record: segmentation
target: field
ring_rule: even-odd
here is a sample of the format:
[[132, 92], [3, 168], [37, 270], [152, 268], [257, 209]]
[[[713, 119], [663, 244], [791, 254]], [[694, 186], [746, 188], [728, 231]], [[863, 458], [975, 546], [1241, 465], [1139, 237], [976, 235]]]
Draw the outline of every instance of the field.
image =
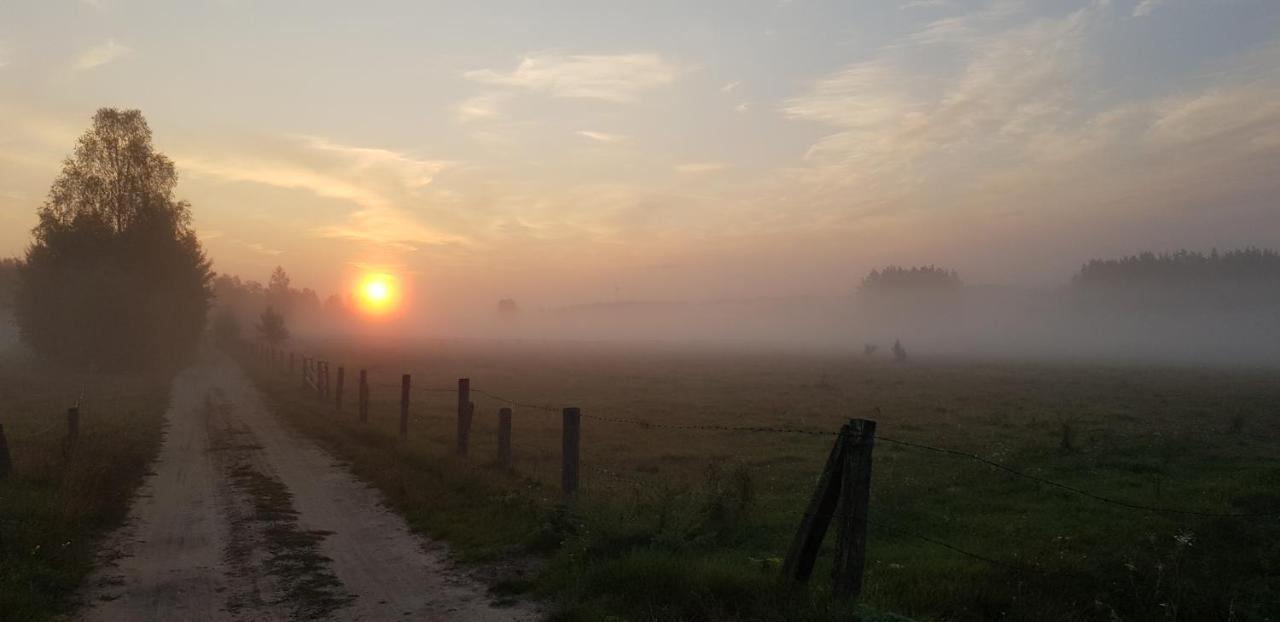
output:
[[[829, 598], [821, 565], [808, 593], [779, 586], [776, 574], [833, 438], [803, 434], [661, 428], [666, 424], [795, 428], [835, 431], [851, 416], [877, 419], [863, 613], [871, 619], [886, 611], [921, 620], [1267, 620], [1280, 616], [1280, 398], [1274, 372], [1110, 365], [924, 360], [902, 364], [850, 355], [648, 347], [562, 346], [453, 341], [394, 347], [328, 342], [293, 348], [346, 367], [346, 408], [340, 413], [301, 388], [300, 375], [258, 360], [255, 375], [286, 417], [351, 462], [356, 473], [381, 488], [417, 529], [450, 542], [461, 559], [484, 561], [531, 553], [547, 560], [531, 578], [497, 578], [498, 590], [529, 591], [555, 602], [561, 619], [847, 619], [849, 606]], [[562, 505], [559, 493], [560, 416], [533, 406], [583, 408], [583, 490], [574, 504]], [[470, 459], [452, 458], [458, 377], [470, 377], [476, 409]], [[515, 476], [493, 469], [497, 409], [506, 404], [491, 395], [518, 401], [514, 416]], [[395, 441], [400, 373], [412, 373], [410, 441], [404, 446]], [[361, 367], [370, 370], [371, 422], [361, 425], [354, 416], [355, 377]], [[966, 453], [1089, 493], [1084, 495], [1003, 471], [978, 460], [889, 441], [902, 441]], [[641, 421], [644, 425], [597, 420], [589, 416]]]
[[[162, 432], [162, 418], [169, 390], [167, 376], [80, 374], [47, 368], [21, 355], [0, 355], [0, 419], [12, 457], [12, 472], [0, 482], [0, 620], [33, 621], [52, 619], [74, 608], [74, 592], [93, 566], [97, 538], [123, 520], [133, 495], [158, 447]], [[67, 409], [80, 400], [79, 436], [74, 442], [67, 439]]]

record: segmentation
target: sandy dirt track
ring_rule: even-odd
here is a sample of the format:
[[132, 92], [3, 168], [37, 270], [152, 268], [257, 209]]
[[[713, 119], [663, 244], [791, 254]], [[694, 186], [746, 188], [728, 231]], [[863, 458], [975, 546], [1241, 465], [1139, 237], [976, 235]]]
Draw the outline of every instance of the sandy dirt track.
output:
[[101, 568], [90, 578], [79, 620], [143, 621], [338, 620], [538, 620], [536, 609], [524, 605], [496, 606], [480, 584], [449, 564], [445, 549], [411, 534], [401, 517], [383, 507], [379, 493], [362, 483], [311, 442], [285, 427], [267, 410], [256, 390], [233, 362], [222, 354], [210, 354], [176, 378], [167, 415], [169, 425], [158, 462], [134, 503], [127, 525], [107, 539]]

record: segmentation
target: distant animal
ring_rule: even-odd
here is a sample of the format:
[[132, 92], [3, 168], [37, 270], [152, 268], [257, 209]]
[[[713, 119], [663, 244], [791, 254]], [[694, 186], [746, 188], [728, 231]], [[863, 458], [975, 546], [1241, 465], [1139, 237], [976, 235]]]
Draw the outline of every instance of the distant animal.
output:
[[877, 352], [878, 348], [878, 344], [864, 344], [864, 356], [873, 356]]
[[896, 338], [892, 350], [896, 361], [906, 361], [908, 357], [906, 350], [901, 344]]

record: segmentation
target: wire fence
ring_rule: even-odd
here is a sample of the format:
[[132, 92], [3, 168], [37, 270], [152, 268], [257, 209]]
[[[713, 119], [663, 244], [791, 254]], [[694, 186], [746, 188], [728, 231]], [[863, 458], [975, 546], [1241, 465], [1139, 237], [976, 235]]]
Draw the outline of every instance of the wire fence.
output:
[[[975, 453], [876, 434], [874, 439], [883, 443], [968, 461], [1040, 485], [1066, 492], [1099, 503], [1129, 511], [1200, 518], [1251, 519], [1280, 517], [1280, 510], [1253, 512], [1215, 512], [1206, 510], [1149, 505], [1116, 498], [1034, 474], [1012, 466], [986, 458]], [[794, 427], [664, 423], [643, 418], [614, 417], [589, 413], [579, 413], [582, 419], [614, 425], [625, 425], [644, 430], [666, 430], [758, 434], [795, 435], [834, 438], [842, 433], [837, 431]], [[867, 518], [867, 523], [886, 533], [914, 539], [996, 567], [1024, 571], [1030, 569], [1029, 565], [1006, 562], [974, 552], [937, 538], [878, 520]], [[470, 385], [469, 380], [467, 384], [469, 394], [482, 396], [518, 409], [553, 414], [564, 413], [564, 408], [512, 398]], [[617, 470], [597, 465], [588, 465], [586, 472], [632, 489], [642, 489], [656, 483], [629, 476]], [[410, 390], [426, 394], [459, 394], [459, 387], [417, 387]], [[376, 382], [368, 386], [402, 390], [402, 383]], [[416, 420], [425, 421], [421, 415], [414, 414]]]

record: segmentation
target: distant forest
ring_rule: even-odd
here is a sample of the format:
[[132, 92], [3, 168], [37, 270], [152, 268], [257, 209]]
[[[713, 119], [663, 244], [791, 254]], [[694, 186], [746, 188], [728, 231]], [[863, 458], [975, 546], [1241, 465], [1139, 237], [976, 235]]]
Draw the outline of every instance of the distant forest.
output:
[[269, 307], [289, 322], [293, 323], [350, 318], [350, 305], [337, 294], [331, 295], [321, 302], [318, 293], [309, 288], [293, 288], [289, 275], [278, 265], [271, 274], [266, 284], [253, 280], [242, 280], [239, 276], [223, 274], [213, 278], [215, 313], [214, 320], [220, 331], [247, 331], [255, 319]]
[[1085, 295], [1094, 295], [1130, 305], [1154, 306], [1211, 307], [1269, 304], [1280, 302], [1280, 252], [1250, 247], [1221, 253], [1215, 250], [1207, 254], [1183, 250], [1172, 253], [1144, 253], [1115, 260], [1094, 260], [1085, 264], [1072, 280], [1073, 288]]
[[1280, 285], [1280, 252], [1251, 247], [1219, 253], [1216, 249], [1207, 255], [1201, 253], [1182, 250], [1172, 253], [1144, 253], [1115, 260], [1093, 260], [1085, 264], [1073, 279], [1074, 284], [1083, 285], [1147, 282], [1180, 282], [1185, 283], [1234, 280], [1267, 281]]
[[870, 293], [912, 291], [933, 291], [959, 288], [961, 284], [958, 272], [930, 265], [925, 266], [905, 267], [891, 265], [881, 269], [872, 270], [862, 281], [860, 291]]

